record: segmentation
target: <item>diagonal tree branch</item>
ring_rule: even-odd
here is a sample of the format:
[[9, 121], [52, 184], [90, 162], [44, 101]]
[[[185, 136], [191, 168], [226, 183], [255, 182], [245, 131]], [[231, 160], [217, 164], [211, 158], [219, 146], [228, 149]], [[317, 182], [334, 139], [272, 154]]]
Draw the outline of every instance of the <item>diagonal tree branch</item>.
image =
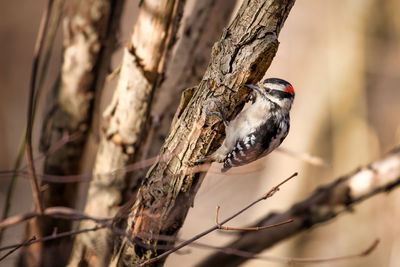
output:
[[[149, 264], [149, 263], [153, 263], [162, 259], [184, 247], [190, 244], [204, 236], [209, 234], [214, 231], [219, 229], [223, 229], [223, 224], [227, 223], [261, 201], [265, 200], [272, 197], [275, 193], [279, 191], [281, 186], [286, 183], [294, 177], [298, 175], [295, 173], [289, 177], [272, 188], [262, 196], [249, 204], [232, 215], [225, 219], [220, 223], [216, 219], [216, 225], [202, 232], [187, 240], [180, 243], [180, 244], [165, 252], [140, 264], [140, 266], [145, 266]], [[287, 223], [289, 220], [285, 222], [277, 223], [268, 227], [273, 227]], [[139, 236], [144, 235], [141, 233], [137, 235]], [[217, 214], [219, 209], [217, 208]]]
[[229, 23], [229, 19], [236, 3], [236, 0], [204, 0], [200, 1], [196, 0], [192, 0], [194, 6], [189, 14], [185, 14], [184, 19], [183, 28], [179, 31], [182, 33], [177, 44], [174, 54], [167, 66], [166, 79], [161, 88], [155, 104], [159, 107], [159, 111], [153, 112], [154, 120], [152, 124], [152, 129], [155, 134], [154, 138], [150, 139], [149, 152], [144, 154], [144, 158], [151, 156], [158, 155], [161, 147], [171, 125], [171, 121], [179, 104], [180, 96], [182, 90], [197, 84], [201, 81], [203, 75], [206, 70], [213, 43], [219, 38], [223, 29]]
[[[123, 216], [115, 221], [116, 226], [126, 229], [134, 239], [137, 233], [148, 233], [174, 236], [180, 228], [191, 205], [204, 176], [187, 172], [190, 166], [197, 160], [214, 151], [222, 139], [222, 122], [213, 118], [206, 118], [205, 108], [211, 104], [210, 100], [224, 102], [228, 117], [233, 117], [242, 107], [247, 97], [248, 92], [242, 86], [247, 82], [255, 82], [261, 79], [271, 62], [276, 52], [278, 44], [277, 38], [295, 0], [285, 1], [244, 1], [234, 20], [224, 32], [221, 38], [214, 46], [209, 66], [199, 85], [191, 97], [184, 101], [188, 105], [178, 110], [175, 116], [176, 123], [172, 126], [169, 134], [161, 150], [161, 155], [166, 154], [175, 155], [164, 162], [157, 163], [151, 168], [143, 182], [138, 194], [137, 198], [132, 207], [126, 209], [132, 216]], [[125, 239], [115, 240], [113, 264], [120, 266], [135, 266], [163, 252], [156, 249], [157, 245], [165, 243], [153, 238], [149, 238], [140, 240], [154, 249], [141, 246], [133, 246]], [[153, 213], [162, 215], [157, 218], [145, 215], [143, 212], [155, 206]], [[163, 264], [159, 261], [148, 266]]]
[[[311, 222], [315, 224], [329, 220], [344, 212], [352, 211], [352, 206], [360, 203], [375, 195], [389, 192], [400, 186], [400, 148], [396, 148], [388, 155], [382, 159], [350, 174], [342, 177], [330, 184], [320, 188], [313, 194], [305, 200], [295, 205], [286, 213], [268, 215], [254, 225], [267, 224], [272, 221], [291, 216], [295, 219], [295, 229], [299, 226], [307, 228], [313, 225]], [[187, 244], [205, 248], [218, 250], [220, 255], [224, 254], [234, 256], [238, 258], [245, 258], [240, 261], [244, 261], [251, 258], [262, 259], [272, 261], [291, 263], [318, 263], [318, 262], [339, 260], [366, 255], [377, 245], [377, 241], [367, 250], [360, 254], [352, 255], [341, 257], [318, 259], [285, 258], [269, 256], [258, 256], [251, 248], [266, 241], [270, 241], [271, 238], [277, 242], [281, 241], [279, 232], [270, 232], [258, 240], [254, 236], [249, 238], [247, 233], [243, 233], [241, 238], [234, 242], [234, 245], [244, 239], [251, 242], [246, 244], [248, 251], [240, 250], [237, 246], [217, 247], [200, 243], [193, 243], [195, 240], [213, 230], [222, 228], [223, 224], [263, 199], [276, 192], [281, 183], [273, 188], [262, 197], [220, 223], [217, 221], [216, 226], [211, 228], [189, 240], [182, 240], [180, 245], [170, 249], [168, 253], [173, 252]], [[48, 208], [43, 212], [47, 216], [62, 216], [63, 219], [72, 220], [91, 220], [102, 224], [109, 222], [112, 218], [94, 218], [79, 211], [64, 207], [56, 207], [52, 208]], [[15, 216], [8, 218], [0, 223], [0, 229], [5, 228], [40, 215], [39, 213], [33, 212]], [[227, 257], [223, 259], [225, 264], [229, 266], [236, 266], [238, 262]], [[157, 235], [157, 239], [169, 241], [175, 240], [174, 237]], [[128, 233], [115, 228], [112, 229], [116, 234], [128, 237]], [[209, 266], [209, 264], [218, 264], [222, 262], [214, 261], [200, 263], [199, 266]], [[137, 233], [137, 237], [150, 236], [153, 234], [143, 233]], [[22, 244], [17, 244], [2, 248], [0, 250], [14, 248]], [[151, 258], [151, 261], [155, 260], [161, 257]], [[259, 231], [257, 236], [263, 234]], [[153, 214], [147, 213], [148, 217]], [[304, 222], [299, 224], [299, 220]], [[300, 232], [304, 228], [299, 228]], [[61, 234], [65, 237], [65, 232]], [[169, 246], [162, 245], [164, 248]], [[278, 235], [278, 239], [274, 239]]]
[[[179, 38], [176, 45], [173, 50], [171, 58], [167, 63], [165, 75], [166, 78], [157, 92], [154, 98], [154, 104], [151, 113], [151, 117], [145, 142], [140, 155], [141, 160], [158, 155], [171, 126], [171, 122], [178, 107], [182, 90], [199, 83], [206, 69], [213, 44], [220, 36], [223, 28], [227, 26], [237, 0], [204, 0], [200, 1], [196, 0], [190, 0], [185, 6], [184, 15], [182, 19], [182, 26], [178, 32]], [[127, 192], [126, 199], [136, 195], [140, 185], [139, 184]], [[144, 177], [147, 171], [147, 168], [135, 172], [133, 179], [136, 177]], [[187, 89], [185, 94], [189, 92]]]
[[[353, 206], [377, 194], [382, 193], [389, 192], [400, 185], [400, 148], [396, 148], [385, 157], [361, 169], [358, 169], [351, 174], [341, 177], [328, 185], [319, 187], [313, 194], [304, 200], [294, 205], [286, 212], [269, 214], [252, 226], [269, 225], [289, 219], [293, 219], [293, 222], [282, 226], [278, 229], [268, 229], [261, 232], [244, 232], [235, 240], [226, 246], [227, 248], [248, 251], [254, 253], [258, 253], [265, 249], [270, 247], [285, 239], [319, 224], [334, 219], [340, 214], [347, 211], [352, 211]], [[212, 255], [197, 265], [198, 267], [215, 266], [237, 266], [248, 259], [235, 255], [228, 255], [225, 253], [217, 252]]]

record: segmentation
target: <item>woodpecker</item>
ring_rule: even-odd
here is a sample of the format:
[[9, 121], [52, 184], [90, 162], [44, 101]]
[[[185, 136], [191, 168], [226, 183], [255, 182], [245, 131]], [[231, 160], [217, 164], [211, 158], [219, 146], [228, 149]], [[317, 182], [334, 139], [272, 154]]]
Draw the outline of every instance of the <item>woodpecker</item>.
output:
[[225, 123], [226, 138], [221, 146], [215, 153], [210, 156], [212, 160], [223, 164], [222, 172], [225, 172], [232, 167], [242, 166], [267, 155], [280, 145], [287, 135], [290, 127], [290, 119], [289, 114], [295, 95], [293, 87], [290, 83], [284, 80], [276, 78], [268, 78], [258, 85], [245, 84], [246, 87], [253, 89], [251, 97], [252, 103], [248, 108], [239, 113], [234, 120], [227, 122], [222, 112], [213, 112], [223, 119]]

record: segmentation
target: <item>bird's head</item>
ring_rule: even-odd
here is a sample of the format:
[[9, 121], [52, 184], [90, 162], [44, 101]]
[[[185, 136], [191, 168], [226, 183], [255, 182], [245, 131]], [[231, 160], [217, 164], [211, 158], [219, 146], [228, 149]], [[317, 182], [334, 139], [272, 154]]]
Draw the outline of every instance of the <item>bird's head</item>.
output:
[[266, 79], [258, 85], [245, 84], [245, 86], [255, 90], [256, 94], [261, 96], [261, 98], [267, 99], [275, 103], [279, 106], [284, 109], [290, 110], [292, 104], [294, 99], [295, 94], [293, 86], [288, 82], [282, 79], [276, 78], [270, 78]]

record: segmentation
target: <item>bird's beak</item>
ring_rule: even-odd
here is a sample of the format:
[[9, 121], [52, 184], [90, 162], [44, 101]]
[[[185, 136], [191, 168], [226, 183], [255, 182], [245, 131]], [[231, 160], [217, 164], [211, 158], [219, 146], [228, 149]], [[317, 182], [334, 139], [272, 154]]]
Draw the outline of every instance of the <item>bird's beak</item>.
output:
[[254, 90], [261, 94], [262, 94], [262, 93], [261, 89], [257, 86], [250, 84], [245, 84], [245, 86]]

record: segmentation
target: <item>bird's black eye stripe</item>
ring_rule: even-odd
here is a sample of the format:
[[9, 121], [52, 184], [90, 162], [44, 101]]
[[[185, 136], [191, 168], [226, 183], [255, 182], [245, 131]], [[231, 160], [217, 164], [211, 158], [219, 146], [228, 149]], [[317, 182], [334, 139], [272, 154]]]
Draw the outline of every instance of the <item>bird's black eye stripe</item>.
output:
[[264, 90], [268, 93], [270, 93], [272, 89], [268, 87], [264, 87]]
[[270, 94], [270, 95], [274, 96], [280, 99], [286, 98], [290, 98], [294, 96], [291, 93], [279, 90], [273, 89], [269, 92]]

